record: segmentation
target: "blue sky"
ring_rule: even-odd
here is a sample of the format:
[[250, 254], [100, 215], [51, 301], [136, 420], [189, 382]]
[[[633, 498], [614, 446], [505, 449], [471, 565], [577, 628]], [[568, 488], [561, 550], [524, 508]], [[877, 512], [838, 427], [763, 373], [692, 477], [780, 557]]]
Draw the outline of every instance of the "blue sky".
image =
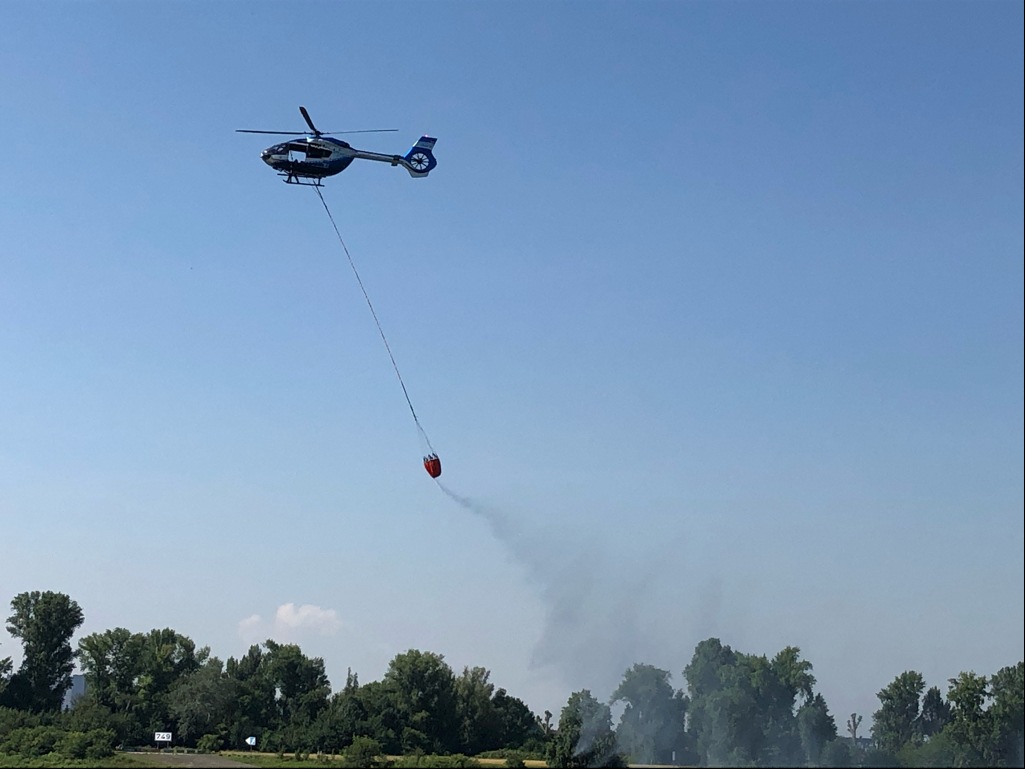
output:
[[[909, 668], [940, 687], [963, 669], [988, 674], [1023, 659], [1023, 15], [1021, 3], [540, 3], [63, 3], [7, 4], [0, 32], [0, 184], [0, 604], [26, 589], [67, 591], [87, 616], [81, 632], [173, 626], [224, 659], [271, 635], [323, 657], [338, 689], [349, 666], [365, 681], [379, 679], [393, 655], [413, 647], [442, 653], [455, 669], [478, 664], [540, 714], [582, 687], [605, 699], [632, 662], [670, 669], [679, 688], [696, 642], [714, 636], [748, 654], [800, 646], [840, 727], [853, 710], [871, 718], [878, 690]], [[423, 133], [438, 137], [438, 168], [426, 179], [360, 160], [323, 190], [378, 313], [418, 414], [444, 464], [445, 495], [422, 471], [418, 435], [371, 316], [315, 193], [283, 185], [257, 156], [273, 140], [234, 129], [302, 130], [301, 103], [322, 130], [397, 128], [398, 133], [351, 137], [356, 147], [402, 153]], [[0, 630], [0, 654], [19, 656], [17, 643]]]

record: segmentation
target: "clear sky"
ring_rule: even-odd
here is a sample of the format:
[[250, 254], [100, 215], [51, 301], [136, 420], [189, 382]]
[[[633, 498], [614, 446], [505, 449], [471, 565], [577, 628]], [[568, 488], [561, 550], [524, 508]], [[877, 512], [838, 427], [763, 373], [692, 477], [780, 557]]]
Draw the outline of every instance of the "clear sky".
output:
[[[0, 39], [0, 608], [22, 590], [62, 590], [80, 603], [87, 618], [81, 632], [172, 627], [226, 659], [271, 636], [323, 657], [336, 690], [350, 667], [365, 681], [380, 679], [393, 656], [412, 647], [442, 653], [455, 670], [478, 664], [540, 714], [585, 687], [604, 700], [635, 661], [669, 669], [678, 688], [697, 642], [713, 636], [748, 654], [800, 646], [840, 727], [855, 709], [869, 722], [879, 690], [908, 668], [940, 687], [964, 669], [988, 675], [1023, 658], [1023, 15], [1021, 2], [528, 2], [506, 3], [5, 2]], [[324, 192], [381, 320], [418, 415], [443, 462], [446, 494], [423, 472], [419, 437], [370, 313], [314, 191], [284, 185], [258, 157], [273, 140], [234, 129], [302, 130], [301, 103], [322, 130], [396, 128], [399, 132], [349, 137], [358, 148], [403, 154], [422, 133], [437, 137], [438, 166], [426, 180], [367, 160], [328, 180]], [[0, 629], [0, 655], [20, 658], [18, 643]]]

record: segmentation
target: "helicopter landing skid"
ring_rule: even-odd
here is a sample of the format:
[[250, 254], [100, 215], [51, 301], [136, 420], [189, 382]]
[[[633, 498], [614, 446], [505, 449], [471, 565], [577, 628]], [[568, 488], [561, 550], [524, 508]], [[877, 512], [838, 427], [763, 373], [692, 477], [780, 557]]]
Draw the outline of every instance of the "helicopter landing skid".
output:
[[303, 186], [323, 187], [322, 179], [314, 177], [302, 177], [291, 174], [282, 173], [280, 175], [285, 183]]

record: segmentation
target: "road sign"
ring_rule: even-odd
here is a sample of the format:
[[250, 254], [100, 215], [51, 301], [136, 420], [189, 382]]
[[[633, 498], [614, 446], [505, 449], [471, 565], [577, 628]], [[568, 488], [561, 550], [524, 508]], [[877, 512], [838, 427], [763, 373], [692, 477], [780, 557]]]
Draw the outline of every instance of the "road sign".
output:
[[170, 743], [172, 740], [172, 732], [155, 732], [154, 739], [155, 742], [166, 742]]
[[257, 741], [255, 736], [248, 736], [245, 741], [247, 745], [251, 747], [255, 746]]

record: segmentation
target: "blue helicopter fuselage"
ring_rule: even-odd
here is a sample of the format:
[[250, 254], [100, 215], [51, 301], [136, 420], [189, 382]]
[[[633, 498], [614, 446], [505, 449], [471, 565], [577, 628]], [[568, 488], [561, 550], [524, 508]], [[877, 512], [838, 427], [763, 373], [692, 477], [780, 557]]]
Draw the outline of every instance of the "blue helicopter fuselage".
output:
[[323, 178], [337, 174], [345, 170], [357, 156], [357, 152], [346, 142], [328, 137], [306, 137], [274, 145], [262, 151], [261, 156], [265, 163], [279, 172], [293, 176], [313, 178]]

